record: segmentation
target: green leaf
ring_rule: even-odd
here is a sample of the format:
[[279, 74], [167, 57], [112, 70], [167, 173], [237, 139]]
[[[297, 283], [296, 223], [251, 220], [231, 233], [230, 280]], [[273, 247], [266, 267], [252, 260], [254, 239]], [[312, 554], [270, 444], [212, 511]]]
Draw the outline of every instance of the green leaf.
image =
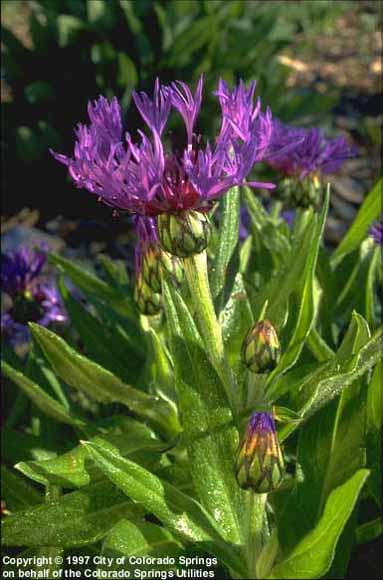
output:
[[125, 518], [130, 519], [137, 519], [143, 515], [142, 510], [127, 500], [122, 493], [108, 482], [104, 481], [87, 487], [83, 490], [74, 492], [61, 496], [59, 500], [7, 517], [2, 526], [2, 543], [7, 546], [47, 546], [52, 545], [67, 548], [82, 546], [96, 542], [103, 538], [110, 529], [119, 521]]
[[381, 354], [382, 342], [382, 328], [374, 334], [374, 335], [359, 351], [358, 353], [349, 357], [344, 364], [338, 363], [338, 372], [334, 372], [334, 367], [330, 370], [324, 369], [319, 381], [312, 395], [307, 396], [313, 385], [312, 378], [303, 388], [303, 398], [308, 397], [300, 411], [301, 416], [305, 416], [307, 418], [312, 415], [325, 404], [340, 394], [343, 389], [351, 384], [365, 373], [378, 362]]
[[[253, 317], [251, 307], [248, 298], [246, 288], [243, 281], [242, 275], [238, 273], [235, 279], [232, 292], [224, 308], [220, 314], [219, 320], [222, 327], [222, 331], [226, 354], [231, 367], [239, 373], [241, 365], [241, 350], [243, 341], [253, 323]], [[241, 380], [238, 380], [239, 385]]]
[[222, 293], [225, 286], [226, 278], [226, 271], [238, 243], [240, 198], [239, 187], [234, 187], [220, 200], [221, 211], [220, 215], [219, 238], [216, 254], [211, 272], [210, 285], [213, 299], [216, 299]]
[[63, 405], [54, 399], [43, 390], [40, 386], [36, 384], [19, 371], [16, 370], [9, 365], [4, 361], [2, 361], [1, 366], [2, 372], [18, 386], [33, 402], [38, 409], [48, 416], [59, 422], [65, 423], [74, 426], [82, 427], [86, 425], [82, 420], [71, 415], [63, 406]]
[[96, 258], [102, 267], [105, 275], [112, 286], [119, 290], [127, 291], [129, 283], [129, 280], [125, 264], [123, 260], [113, 260], [105, 254], [101, 254]]
[[[296, 486], [283, 509], [281, 519], [278, 526], [280, 543], [285, 549], [297, 543], [315, 524], [321, 515], [326, 501], [332, 490], [345, 482], [359, 469], [365, 466], [365, 384], [359, 380], [342, 393], [341, 397], [315, 414], [303, 427], [299, 434], [297, 461], [304, 474], [304, 480]], [[296, 522], [292, 530], [290, 521], [296, 517]]]
[[111, 306], [118, 312], [124, 316], [131, 318], [135, 321], [135, 309], [130, 300], [124, 294], [107, 284], [99, 278], [79, 265], [67, 259], [55, 254], [50, 254], [49, 259], [53, 264], [55, 264], [60, 272], [70, 277], [74, 284], [86, 292], [90, 293], [104, 301]]
[[374, 540], [383, 535], [383, 526], [381, 518], [376, 518], [376, 519], [358, 526], [356, 530], [356, 540], [357, 544], [361, 544], [373, 541]]
[[285, 255], [283, 265], [275, 271], [270, 279], [263, 284], [255, 299], [253, 310], [255, 318], [258, 319], [260, 312], [267, 299], [269, 302], [269, 306], [267, 312], [267, 316], [278, 330], [285, 324], [288, 301], [294, 291], [298, 291], [302, 286], [302, 273], [305, 269], [306, 264], [309, 258], [314, 237], [317, 231], [317, 217], [312, 210], [306, 210], [302, 215], [300, 220], [296, 219], [292, 235], [292, 243], [291, 250], [285, 249]]
[[42, 503], [44, 499], [41, 493], [23, 478], [18, 475], [12, 470], [2, 465], [1, 468], [1, 498], [6, 502], [6, 508], [12, 512], [15, 511], [19, 511], [31, 506]]
[[[101, 472], [94, 467], [92, 463], [86, 462], [87, 454], [83, 446], [80, 445], [56, 458], [39, 461], [20, 462], [15, 467], [29, 478], [43, 485], [54, 484], [65, 488], [82, 487], [99, 478]], [[130, 418], [121, 418], [117, 426], [98, 436], [94, 437], [91, 441], [108, 448], [116, 448], [124, 456], [129, 456], [135, 461], [149, 465], [153, 462], [153, 456], [158, 457], [160, 452], [166, 448], [165, 444], [157, 439], [149, 427]], [[142, 452], [150, 452], [143, 455]]]
[[275, 566], [268, 578], [273, 579], [295, 578], [300, 579], [319, 578], [324, 575], [331, 565], [339, 537], [347, 521], [351, 514], [360, 492], [369, 474], [369, 470], [361, 469], [343, 484], [332, 491], [327, 501], [323, 514], [316, 527], [297, 544], [287, 557]]
[[152, 327], [148, 327], [147, 331], [152, 345], [153, 351], [152, 374], [153, 378], [152, 383], [156, 393], [174, 405], [176, 395], [175, 390], [175, 379], [173, 365], [171, 358], [163, 339]]
[[291, 247], [288, 237], [278, 229], [274, 218], [269, 215], [263, 207], [261, 202], [257, 198], [254, 193], [250, 188], [246, 187], [243, 189], [245, 201], [251, 218], [251, 230], [256, 239], [258, 239], [272, 255], [277, 265], [282, 265], [285, 261]]
[[64, 283], [63, 278], [59, 282], [59, 289], [72, 324], [78, 332], [85, 347], [86, 351], [95, 361], [120, 377], [123, 381], [130, 381], [135, 378], [134, 373], [131, 372], [132, 365], [126, 365], [126, 359], [135, 356], [128, 342], [123, 340], [120, 335], [114, 332], [94, 316], [78, 301], [73, 298]]
[[334, 264], [340, 261], [344, 256], [358, 248], [358, 247], [366, 236], [368, 232], [369, 228], [373, 221], [378, 219], [381, 212], [381, 195], [383, 184], [383, 178], [380, 178], [371, 191], [365, 199], [351, 227], [334, 253], [333, 252], [332, 260]]
[[125, 405], [140, 416], [150, 420], [165, 433], [173, 435], [178, 432], [178, 421], [173, 408], [163, 400], [138, 390], [124, 383], [112, 373], [89, 359], [79, 354], [66, 343], [61, 337], [41, 326], [31, 322], [30, 326], [33, 336], [37, 341], [55, 372], [68, 384], [79, 390], [83, 391], [88, 395], [100, 402], [106, 403], [119, 402]]
[[[344, 357], [344, 349], [340, 357], [336, 356], [326, 363], [316, 364], [313, 370], [303, 374], [302, 369], [288, 373], [277, 382], [276, 388], [279, 397], [288, 391], [300, 416], [300, 421], [308, 419], [327, 403], [336, 397], [345, 389], [362, 376], [377, 363], [380, 357], [382, 338], [382, 329], [378, 329], [370, 339], [356, 352], [352, 343], [352, 350], [347, 352], [349, 356]], [[300, 422], [286, 426], [281, 429], [280, 438], [284, 441], [297, 427]], [[360, 328], [365, 325], [365, 320], [354, 326], [355, 331]], [[354, 320], [359, 321], [364, 319], [355, 313]], [[364, 335], [359, 333], [359, 337]]]
[[64, 48], [71, 44], [78, 36], [80, 32], [84, 30], [85, 26], [84, 22], [80, 19], [74, 16], [67, 14], [58, 14], [56, 22], [58, 33], [58, 42], [60, 47]]
[[[135, 523], [126, 520], [122, 520], [112, 528], [103, 543], [102, 550], [103, 555], [116, 558], [120, 556], [131, 557], [150, 556], [156, 558], [169, 556], [175, 557], [180, 553], [182, 546], [167, 529], [150, 523]], [[161, 566], [162, 570], [167, 568]], [[123, 567], [126, 568], [126, 563]]]
[[238, 575], [244, 575], [242, 560], [240, 554], [229, 545], [221, 540], [209, 516], [196, 501], [169, 483], [160, 479], [142, 467], [110, 451], [90, 442], [83, 442], [90, 456], [110, 480], [124, 492], [134, 502], [140, 504], [150, 513], [157, 517], [162, 523], [174, 536], [182, 541], [191, 542], [196, 548], [196, 544], [204, 550], [215, 555]]
[[239, 487], [234, 477], [233, 463], [238, 443], [238, 434], [232, 423], [232, 416], [222, 383], [207, 357], [199, 334], [192, 317], [181, 297], [175, 289], [163, 282], [163, 295], [169, 330], [171, 348], [176, 374], [176, 386], [183, 425], [183, 430], [194, 484], [199, 500], [215, 520], [223, 536], [233, 543], [240, 543], [239, 518], [241, 496]]
[[382, 377], [383, 367], [381, 359], [375, 367], [368, 389], [367, 394], [366, 425], [367, 437], [367, 464], [371, 471], [371, 475], [368, 482], [368, 485], [378, 507], [380, 508], [381, 502], [381, 480], [382, 476], [381, 469], [381, 430], [383, 417], [382, 388]]
[[[296, 296], [297, 308], [289, 308], [289, 319], [294, 311], [296, 317], [287, 348], [283, 351], [280, 362], [268, 379], [268, 384], [270, 384], [275, 376], [291, 367], [297, 360], [304, 345], [306, 339], [315, 321], [318, 302], [318, 297], [316, 292], [314, 276], [318, 257], [319, 249], [329, 205], [329, 187], [328, 187], [322, 209], [321, 213], [318, 217], [314, 226], [310, 242], [310, 248], [305, 263], [303, 271], [300, 276], [301, 280], [299, 287], [295, 291]], [[272, 305], [267, 315], [269, 316], [272, 310]]]
[[111, 481], [129, 497], [133, 502], [141, 504], [148, 512], [153, 514], [180, 539], [192, 542], [196, 542], [210, 539], [210, 534], [216, 535], [214, 529], [200, 507], [198, 503], [169, 484], [135, 463], [126, 459], [115, 453], [91, 442], [82, 442], [88, 452], [89, 456]]

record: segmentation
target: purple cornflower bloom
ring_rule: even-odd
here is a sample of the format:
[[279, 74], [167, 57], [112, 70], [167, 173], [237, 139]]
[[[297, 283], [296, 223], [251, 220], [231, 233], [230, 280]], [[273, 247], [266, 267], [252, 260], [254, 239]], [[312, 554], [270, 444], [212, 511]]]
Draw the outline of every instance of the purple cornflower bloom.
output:
[[370, 234], [374, 240], [377, 245], [383, 245], [383, 213], [382, 213], [379, 221], [378, 221], [372, 226], [370, 230]]
[[248, 433], [251, 439], [255, 434], [263, 435], [271, 433], [271, 434], [275, 434], [276, 431], [275, 424], [272, 414], [267, 412], [254, 412], [249, 421], [248, 426]]
[[[52, 152], [56, 159], [66, 165], [77, 187], [84, 188], [98, 196], [99, 200], [115, 208], [143, 216], [151, 217], [166, 213], [177, 213], [190, 210], [205, 211], [209, 210], [213, 202], [235, 185], [243, 184], [252, 167], [264, 157], [272, 132], [271, 112], [261, 113], [259, 101], [253, 108], [254, 82], [247, 90], [242, 83], [231, 91], [224, 82], [220, 81], [217, 94], [222, 108], [222, 128], [213, 146], [208, 144], [203, 149], [200, 144], [201, 140], [193, 132], [201, 104], [203, 81], [200, 77], [194, 96], [186, 84], [177, 81], [168, 86], [162, 86], [156, 79], [153, 100], [144, 93], [133, 93], [133, 99], [143, 119], [150, 129], [150, 138], [139, 130], [140, 141], [135, 144], [129, 133], [123, 134], [120, 105], [115, 97], [109, 102], [103, 97], [88, 105], [90, 126], [79, 125], [76, 131], [76, 141], [73, 158]], [[172, 107], [177, 110], [185, 122], [187, 139], [183, 151], [167, 151], [161, 138]], [[252, 182], [253, 187], [274, 188], [273, 184]]]
[[320, 129], [316, 128], [307, 129], [286, 125], [277, 119], [273, 119], [272, 126], [272, 136], [266, 156], [266, 160], [271, 166], [287, 176], [293, 176], [303, 179], [309, 175], [315, 176], [319, 174], [331, 174], [338, 170], [345, 160], [355, 157], [357, 153], [356, 148], [348, 144], [344, 137], [339, 137], [332, 139], [327, 138]]
[[42, 278], [41, 273], [47, 259], [47, 248], [43, 247], [33, 250], [31, 248], [22, 246], [15, 251], [3, 254], [1, 260], [1, 279], [2, 289], [9, 297], [11, 301], [9, 307], [1, 316], [1, 330], [6, 339], [15, 344], [22, 342], [26, 342], [29, 338], [28, 322], [36, 322], [41, 325], [48, 326], [52, 323], [62, 323], [66, 321], [67, 317], [55, 285], [51, 282]]

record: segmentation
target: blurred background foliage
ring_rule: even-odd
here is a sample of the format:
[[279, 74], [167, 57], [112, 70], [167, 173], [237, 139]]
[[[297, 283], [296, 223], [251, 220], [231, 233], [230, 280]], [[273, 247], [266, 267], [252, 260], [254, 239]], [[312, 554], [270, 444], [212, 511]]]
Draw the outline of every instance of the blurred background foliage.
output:
[[[202, 71], [205, 76], [205, 103], [200, 121], [203, 132], [212, 135], [217, 118], [217, 105], [212, 93], [220, 76], [231, 82], [239, 78], [258, 80], [258, 93], [277, 117], [302, 124], [318, 124], [334, 132], [334, 110], [350, 107], [358, 122], [346, 128], [352, 135], [357, 124], [359, 144], [376, 147], [379, 140], [378, 123], [366, 120], [364, 108], [376, 107], [377, 84], [379, 64], [372, 58], [379, 47], [374, 45], [379, 19], [379, 2], [365, 2], [314, 0], [297, 1], [222, 0], [2, 0], [3, 27], [2, 82], [3, 122], [4, 211], [8, 216], [26, 206], [39, 209], [43, 219], [58, 213], [78, 217], [105, 215], [105, 208], [97, 207], [92, 196], [84, 195], [79, 203], [78, 192], [63, 177], [63, 168], [52, 159], [48, 152], [49, 147], [68, 153], [73, 149], [73, 129], [79, 120], [86, 122], [86, 102], [101, 93], [110, 97], [117, 94], [124, 106], [129, 107], [133, 87], [151, 92], [156, 75], [165, 83], [174, 79], [195, 81]], [[337, 39], [341, 36], [340, 23], [347, 39], [358, 53], [356, 61], [350, 63], [348, 75], [343, 44], [337, 54]], [[134, 136], [138, 123], [137, 113], [133, 107], [128, 109], [126, 124]], [[317, 59], [321, 51], [326, 53], [327, 70]], [[358, 75], [357, 65], [361, 67], [359, 77], [353, 87], [353, 78]]]

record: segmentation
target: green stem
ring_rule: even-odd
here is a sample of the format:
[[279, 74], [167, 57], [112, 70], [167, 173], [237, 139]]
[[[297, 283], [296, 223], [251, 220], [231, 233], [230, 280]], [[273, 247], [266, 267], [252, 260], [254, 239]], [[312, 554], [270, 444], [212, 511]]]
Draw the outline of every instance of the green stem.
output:
[[248, 578], [256, 579], [256, 564], [263, 545], [264, 526], [265, 520], [265, 512], [267, 500], [267, 494], [256, 494], [252, 492], [248, 492], [247, 501], [247, 509], [246, 514], [247, 518], [246, 523], [246, 558], [248, 573]]
[[205, 251], [184, 259], [184, 268], [199, 326], [199, 328], [211, 359], [211, 361], [219, 375], [225, 387], [226, 393], [234, 413], [237, 415], [239, 405], [238, 398], [239, 392], [236, 386], [234, 376], [225, 358], [224, 345], [220, 326], [217, 320], [209, 284], [207, 266], [207, 255]]

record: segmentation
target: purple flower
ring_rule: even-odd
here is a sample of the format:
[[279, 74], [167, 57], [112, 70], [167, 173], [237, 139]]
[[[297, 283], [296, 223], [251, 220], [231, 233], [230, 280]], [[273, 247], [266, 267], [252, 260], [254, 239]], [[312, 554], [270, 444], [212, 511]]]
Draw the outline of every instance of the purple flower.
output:
[[[56, 159], [66, 165], [77, 187], [84, 188], [98, 196], [101, 201], [115, 208], [143, 216], [151, 217], [166, 213], [176, 213], [189, 210], [206, 211], [211, 208], [212, 203], [233, 186], [245, 183], [246, 177], [256, 163], [262, 160], [267, 150], [272, 132], [271, 112], [261, 113], [260, 102], [254, 107], [252, 102], [255, 86], [253, 82], [247, 90], [242, 83], [231, 91], [224, 82], [220, 81], [217, 93], [222, 108], [222, 125], [220, 133], [213, 146], [208, 143], [204, 149], [198, 144], [202, 141], [194, 138], [193, 130], [201, 104], [203, 81], [200, 77], [194, 96], [185, 83], [175, 82], [168, 86], [161, 86], [158, 78], [155, 83], [153, 100], [143, 92], [133, 94], [134, 101], [142, 117], [151, 131], [150, 138], [139, 130], [139, 141], [134, 143], [129, 133], [123, 135], [120, 108], [115, 98], [110, 103], [102, 97], [88, 107], [90, 126], [79, 125], [76, 131], [76, 140], [73, 158], [52, 152]], [[172, 106], [177, 110], [185, 122], [187, 139], [183, 151], [167, 151], [161, 138]], [[250, 182], [253, 187], [273, 188], [273, 184]]]
[[1, 329], [3, 336], [13, 344], [25, 342], [29, 339], [28, 322], [36, 322], [41, 325], [48, 326], [53, 323], [66, 323], [67, 317], [56, 288], [53, 283], [42, 278], [41, 273], [47, 259], [47, 248], [42, 247], [34, 250], [23, 246], [14, 251], [3, 254], [1, 261], [1, 275], [2, 289], [11, 299], [9, 307], [1, 314]]
[[266, 412], [254, 412], [249, 421], [248, 426], [248, 434], [251, 439], [255, 434], [263, 435], [268, 434], [275, 434], [276, 431], [275, 424], [273, 417], [270, 413]]
[[348, 144], [344, 137], [339, 137], [332, 139], [327, 138], [320, 129], [315, 128], [307, 129], [286, 125], [277, 119], [273, 119], [272, 126], [272, 135], [266, 155], [266, 161], [275, 169], [288, 176], [293, 176], [303, 179], [309, 175], [324, 174], [330, 174], [338, 170], [346, 159], [354, 158], [357, 153], [356, 149]]
[[382, 213], [379, 221], [377, 222], [372, 226], [370, 230], [370, 234], [374, 240], [377, 245], [383, 245], [383, 213]]
[[8, 252], [2, 255], [1, 260], [0, 276], [2, 289], [5, 292], [12, 298], [26, 291], [30, 286], [33, 281], [40, 273], [46, 262], [46, 252], [44, 248], [33, 250], [27, 246], [23, 246], [14, 252]]

